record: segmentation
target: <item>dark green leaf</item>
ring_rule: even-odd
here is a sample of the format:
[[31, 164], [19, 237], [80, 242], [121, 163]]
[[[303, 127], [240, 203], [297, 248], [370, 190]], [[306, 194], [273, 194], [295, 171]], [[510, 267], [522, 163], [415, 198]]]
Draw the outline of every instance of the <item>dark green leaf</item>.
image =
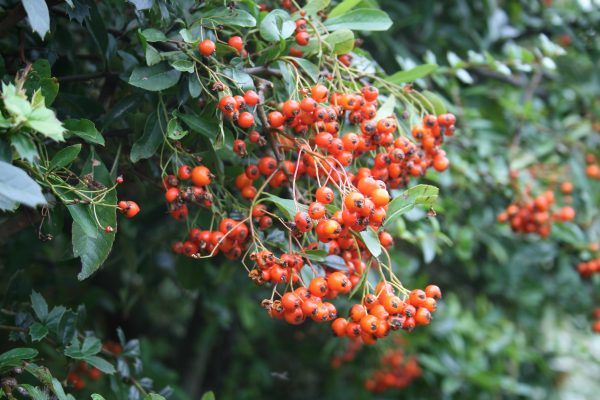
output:
[[438, 67], [436, 64], [423, 64], [406, 71], [399, 71], [390, 76], [385, 79], [392, 83], [397, 84], [408, 83], [424, 77], [434, 72]]
[[71, 133], [83, 139], [89, 143], [98, 144], [104, 146], [105, 142], [100, 132], [96, 129], [95, 124], [91, 121], [87, 119], [69, 119], [64, 122], [64, 127]]
[[349, 53], [354, 48], [354, 44], [355, 40], [354, 35], [352, 31], [347, 29], [340, 29], [333, 32], [325, 37], [324, 41], [332, 47], [333, 53], [337, 55]]
[[335, 255], [327, 255], [324, 260], [323, 263], [324, 264], [329, 268], [337, 270], [346, 271], [348, 270], [348, 265], [347, 267], [346, 263], [342, 257]]
[[317, 66], [309, 61], [303, 58], [298, 58], [292, 57], [295, 62], [302, 68], [311, 79], [313, 82], [317, 82], [319, 79], [320, 72]]
[[108, 33], [105, 25], [104, 20], [98, 9], [96, 2], [93, 0], [82, 0], [89, 8], [89, 17], [85, 18], [86, 26], [90, 32], [96, 43], [100, 49], [103, 56], [107, 58], [108, 42]]
[[[79, 281], [85, 279], [90, 276], [99, 269], [108, 256], [112, 247], [116, 235], [103, 232], [104, 227], [109, 226], [115, 228], [117, 223], [116, 218], [116, 209], [113, 205], [117, 203], [116, 189], [113, 189], [107, 192], [103, 201], [103, 205], [97, 205], [90, 210], [95, 211], [99, 225], [95, 225], [98, 233], [96, 237], [88, 236], [80, 224], [74, 221], [72, 229], [72, 238], [73, 250], [75, 257], [81, 258], [82, 265], [82, 269], [78, 276]], [[91, 159], [82, 173], [88, 173], [93, 172], [94, 179], [102, 183], [107, 187], [112, 186], [112, 180], [108, 171], [102, 162], [94, 155], [92, 155], [95, 159], [93, 168]]]
[[413, 209], [418, 204], [429, 207], [437, 200], [439, 189], [433, 186], [421, 184], [419, 184], [405, 191], [389, 203], [388, 208], [387, 217], [384, 223], [384, 226], [388, 226], [399, 217], [403, 214]]
[[52, 170], [65, 167], [74, 161], [79, 154], [81, 150], [81, 144], [74, 144], [76, 145], [69, 146], [62, 149], [54, 156], [50, 162], [48, 170]]
[[392, 21], [388, 15], [384, 11], [376, 9], [355, 9], [336, 17], [330, 18], [324, 22], [325, 27], [332, 31], [343, 29], [347, 29], [369, 31], [384, 31], [390, 28], [392, 24]]
[[164, 33], [158, 30], [153, 28], [149, 28], [142, 31], [141, 30], [141, 35], [145, 38], [147, 42], [162, 42], [167, 41], [167, 38]]
[[153, 113], [148, 118], [146, 122], [143, 135], [133, 144], [129, 159], [134, 163], [142, 159], [146, 159], [153, 156], [163, 141], [164, 137], [163, 133], [166, 129], [163, 116], [159, 114], [157, 119], [157, 113]]
[[227, 68], [223, 70], [224, 74], [232, 78], [238, 88], [243, 91], [250, 90], [254, 90], [255, 88], [254, 82], [251, 76], [245, 72], [235, 68]]
[[160, 91], [174, 86], [178, 81], [181, 75], [180, 71], [171, 68], [167, 62], [163, 62], [150, 67], [139, 66], [134, 69], [129, 79], [129, 83], [134, 86], [151, 91]]
[[43, 40], [50, 27], [50, 19], [48, 6], [46, 4], [45, 0], [22, 0], [22, 4], [27, 14], [28, 19], [31, 27], [34, 32], [38, 33]]
[[197, 132], [201, 134], [207, 138], [214, 144], [219, 134], [219, 127], [217, 123], [215, 117], [211, 118], [193, 113], [189, 112], [187, 113], [177, 113], [177, 117], [183, 121], [192, 131]]
[[10, 145], [6, 140], [2, 139], [0, 139], [0, 161], [5, 161], [3, 162], [11, 163], [12, 161], [12, 151], [10, 147]]
[[180, 59], [174, 61], [170, 63], [172, 67], [179, 71], [184, 72], [193, 73], [194, 71], [194, 63], [190, 60], [184, 59]]
[[360, 232], [360, 235], [364, 243], [369, 251], [375, 257], [377, 257], [382, 253], [381, 246], [377, 232], [373, 228], [369, 226], [365, 231]]
[[107, 361], [100, 357], [96, 356], [88, 356], [83, 358], [83, 360], [92, 366], [107, 374], [114, 374], [116, 371], [113, 365], [111, 364]]
[[167, 128], [167, 135], [169, 139], [175, 140], [179, 140], [186, 136], [188, 133], [188, 131], [184, 130], [179, 123], [176, 118], [172, 118], [168, 123]]
[[23, 360], [28, 360], [33, 358], [38, 355], [38, 350], [31, 348], [14, 348], [4, 353], [0, 354], [0, 370], [9, 367], [13, 367], [20, 366]]
[[40, 185], [36, 182], [23, 170], [0, 160], [0, 197], [3, 201], [20, 203], [32, 207], [39, 205], [46, 204]]
[[221, 7], [214, 10], [205, 14], [205, 17], [216, 24], [230, 25], [234, 25], [244, 27], [252, 27], [256, 26], [256, 19], [250, 14], [248, 12], [241, 9], [237, 9], [231, 10], [226, 7]]
[[40, 321], [45, 322], [48, 315], [48, 306], [43, 296], [39, 293], [35, 291], [32, 291], [30, 298], [34, 312], [37, 317]]
[[28, 95], [31, 97], [36, 90], [41, 89], [41, 90], [46, 106], [50, 106], [54, 102], [59, 90], [58, 79], [51, 77], [51, 68], [47, 59], [37, 59], [32, 65], [31, 71], [27, 74], [26, 81], [24, 85]]
[[33, 342], [38, 341], [39, 341], [46, 337], [48, 335], [49, 331], [47, 326], [43, 324], [36, 322], [29, 327], [29, 334]]

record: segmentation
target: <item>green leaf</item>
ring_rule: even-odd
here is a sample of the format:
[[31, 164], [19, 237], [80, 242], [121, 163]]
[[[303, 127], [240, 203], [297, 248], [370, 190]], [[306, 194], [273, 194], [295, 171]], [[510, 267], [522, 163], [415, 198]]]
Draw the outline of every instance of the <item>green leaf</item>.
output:
[[63, 306], [57, 306], [52, 308], [52, 309], [48, 315], [46, 320], [46, 324], [49, 330], [58, 335], [58, 328], [61, 320], [67, 309]]
[[18, 91], [16, 87], [11, 83], [9, 85], [2, 83], [2, 96], [6, 110], [11, 114], [17, 124], [24, 122], [32, 109], [31, 105], [23, 91]]
[[49, 10], [45, 0], [22, 0], [22, 4], [27, 14], [28, 20], [31, 27], [33, 31], [37, 33], [43, 40], [50, 27], [50, 21]]
[[334, 54], [338, 55], [343, 54], [349, 53], [354, 48], [354, 44], [355, 40], [354, 35], [352, 31], [348, 29], [340, 29], [333, 32], [325, 37], [324, 42], [328, 44], [332, 49]]
[[104, 400], [106, 399], [102, 396], [98, 394], [95, 393], [91, 395], [91, 399], [94, 400]]
[[348, 271], [348, 267], [346, 263], [342, 257], [335, 255], [327, 255], [323, 261], [323, 264], [332, 269], [344, 271]]
[[52, 378], [52, 384], [51, 388], [54, 393], [58, 399], [59, 400], [69, 400], [69, 399], [65, 393], [63, 388], [60, 382], [56, 378]]
[[309, 76], [313, 82], [317, 82], [319, 79], [320, 72], [317, 66], [309, 61], [303, 58], [290, 57], [306, 72], [306, 74]]
[[35, 291], [32, 291], [30, 298], [34, 312], [37, 317], [40, 321], [45, 322], [48, 315], [48, 306], [45, 300], [41, 294]]
[[206, 13], [203, 17], [219, 25], [232, 25], [244, 27], [256, 27], [256, 19], [251, 14], [244, 10], [238, 8], [231, 10], [226, 7], [220, 7]]
[[114, 374], [116, 371], [114, 366], [107, 361], [100, 357], [96, 356], [88, 356], [83, 358], [84, 361], [106, 374]]
[[39, 160], [39, 155], [35, 144], [32, 139], [28, 136], [24, 134], [13, 134], [15, 135], [10, 136], [10, 140], [11, 144], [15, 149], [19, 156], [21, 158], [31, 163], [33, 163]]
[[161, 56], [159, 52], [153, 46], [149, 45], [147, 45], [145, 49], [145, 57], [146, 63], [148, 66], [152, 66], [157, 64], [161, 62]]
[[[441, 97], [430, 91], [426, 90], [422, 92], [424, 97], [428, 100], [431, 106], [427, 103], [423, 104], [426, 108], [430, 110], [430, 112], [436, 115], [440, 115], [446, 113], [447, 109], [445, 104]], [[433, 109], [430, 108], [433, 106]]]
[[[150, 393], [150, 394], [145, 395], [143, 400], [166, 400], [164, 397], [158, 394], [154, 393]], [[214, 396], [213, 397], [214, 399]]]
[[384, 118], [394, 115], [394, 113], [396, 105], [396, 98], [392, 95], [390, 95], [381, 106], [377, 112], [375, 119], [375, 121], [378, 121]]
[[0, 139], [0, 161], [4, 161], [8, 163], [12, 163], [12, 151], [10, 147], [10, 144], [4, 139]]
[[434, 186], [419, 184], [405, 191], [389, 203], [388, 208], [387, 217], [384, 223], [384, 226], [388, 226], [399, 217], [403, 214], [413, 209], [417, 205], [422, 205], [429, 208], [437, 200], [439, 189]]
[[423, 64], [406, 71], [399, 71], [390, 76], [386, 78], [387, 81], [395, 84], [408, 83], [424, 77], [430, 74], [435, 71], [439, 67], [435, 64]]
[[254, 90], [255, 88], [254, 82], [251, 76], [245, 72], [239, 69], [235, 68], [224, 68], [223, 73], [231, 78], [235, 83], [238, 88], [243, 91], [250, 90]]
[[177, 117], [183, 121], [192, 131], [197, 132], [201, 134], [207, 138], [214, 144], [216, 140], [219, 133], [219, 126], [215, 118], [211, 118], [193, 113], [189, 112], [187, 113], [177, 113]]
[[20, 387], [24, 388], [27, 392], [30, 398], [34, 400], [48, 400], [48, 395], [43, 391], [37, 387], [27, 384], [20, 384]]
[[320, 249], [317, 249], [313, 250], [304, 250], [303, 254], [312, 261], [321, 262], [325, 261], [325, 259], [329, 254], [326, 250]]
[[373, 228], [369, 226], [365, 231], [360, 232], [360, 235], [364, 243], [369, 251], [374, 257], [378, 257], [382, 251], [381, 246], [377, 232]]
[[[302, 9], [304, 12], [306, 17], [315, 16], [321, 11], [325, 9], [330, 4], [330, 0], [309, 0], [306, 4]], [[300, 13], [297, 12], [293, 15], [297, 18], [300, 18]]]
[[52, 383], [52, 376], [50, 372], [47, 367], [39, 366], [36, 363], [28, 362], [24, 368], [27, 372], [34, 376], [39, 382], [46, 386], [50, 386]]
[[50, 162], [48, 170], [52, 170], [65, 167], [74, 161], [79, 154], [81, 150], [81, 144], [74, 144], [76, 145], [69, 146], [62, 149], [54, 156]]
[[24, 87], [30, 97], [36, 90], [40, 89], [45, 101], [46, 106], [50, 106], [54, 102], [59, 90], [58, 79], [51, 77], [51, 68], [47, 59], [38, 59], [33, 64], [31, 70], [27, 75]]
[[23, 360], [28, 360], [34, 358], [38, 355], [38, 350], [31, 348], [14, 348], [4, 353], [0, 354], [0, 370], [9, 367], [16, 367], [21, 365]]
[[5, 201], [19, 203], [32, 207], [40, 205], [46, 204], [46, 200], [43, 195], [40, 185], [36, 182], [23, 170], [3, 161], [0, 161], [0, 200]]
[[176, 118], [172, 118], [168, 123], [167, 128], [167, 135], [170, 139], [175, 140], [179, 140], [186, 136], [188, 133], [188, 131], [183, 129], [179, 123]]
[[69, 119], [64, 122], [64, 127], [71, 133], [83, 139], [89, 143], [98, 144], [104, 146], [105, 142], [101, 134], [97, 129], [92, 121], [87, 119]]
[[381, 10], [375, 9], [354, 9], [342, 15], [328, 19], [324, 23], [325, 27], [331, 31], [342, 29], [347, 29], [367, 31], [383, 31], [387, 30], [391, 27], [392, 21], [388, 15], [388, 14]]
[[215, 396], [213, 392], [211, 391], [207, 391], [209, 392], [204, 393], [202, 397], [201, 396], [201, 400], [215, 400]]
[[48, 327], [46, 325], [36, 322], [29, 327], [29, 334], [33, 342], [34, 341], [40, 341], [48, 335], [49, 331]]
[[362, 0], [344, 0], [335, 7], [329, 12], [329, 17], [331, 18], [339, 16], [345, 13], [358, 5]]
[[43, 105], [31, 111], [26, 117], [26, 125], [49, 138], [58, 141], [64, 141], [63, 134], [65, 130], [60, 121], [56, 117], [55, 112], [43, 106]]
[[147, 42], [162, 42], [167, 41], [167, 38], [164, 33], [158, 30], [153, 28], [149, 28], [142, 31], [141, 30], [141, 35], [145, 38]]
[[171, 61], [171, 66], [177, 70], [183, 72], [193, 73], [194, 71], [194, 64], [191, 60], [183, 59], [179, 59], [181, 60], [176, 60], [172, 62]]
[[181, 75], [181, 72], [171, 68], [167, 62], [163, 62], [149, 67], [139, 66], [134, 69], [129, 79], [129, 84], [150, 91], [160, 91], [171, 87], [177, 84]]
[[163, 132], [166, 128], [163, 114], [159, 114], [157, 119], [157, 113], [153, 113], [148, 118], [145, 125], [143, 135], [133, 144], [130, 156], [131, 161], [135, 163], [142, 159], [146, 159], [153, 156], [162, 142], [164, 137]]
[[[104, 227], [109, 226], [114, 228], [117, 226], [116, 215], [116, 209], [114, 206], [117, 202], [116, 190], [112, 189], [106, 193], [102, 205], [97, 205], [93, 208], [88, 206], [92, 212], [95, 212], [99, 225], [95, 226], [97, 234], [96, 237], [86, 236], [86, 231], [74, 220], [72, 230], [72, 238], [73, 252], [75, 256], [81, 258], [82, 265], [82, 269], [78, 276], [79, 281], [87, 278], [97, 271], [109, 255], [116, 235], [103, 232]], [[102, 183], [107, 187], [112, 186], [112, 180], [108, 171], [102, 162], [92, 153], [94, 160], [89, 162], [82, 172], [84, 173], [93, 173], [94, 179]]]
[[273, 42], [287, 39], [289, 37], [294, 33], [296, 26], [288, 13], [280, 9], [275, 9], [268, 14], [261, 22], [259, 29], [263, 39]]
[[276, 205], [285, 215], [288, 220], [293, 220], [295, 216], [298, 211], [305, 211], [308, 209], [306, 205], [304, 205], [297, 203], [290, 199], [286, 199], [270, 194], [266, 194], [265, 201], [268, 201]]
[[193, 74], [189, 76], [188, 83], [188, 88], [190, 95], [192, 98], [196, 98], [200, 96], [202, 89], [202, 88], [199, 81], [197, 75]]

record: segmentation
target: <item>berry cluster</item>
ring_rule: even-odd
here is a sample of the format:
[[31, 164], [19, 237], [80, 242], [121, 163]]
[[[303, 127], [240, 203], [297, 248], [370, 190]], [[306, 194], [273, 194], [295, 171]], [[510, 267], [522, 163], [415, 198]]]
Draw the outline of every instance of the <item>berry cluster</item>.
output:
[[[163, 178], [163, 187], [165, 190], [165, 198], [168, 204], [169, 213], [174, 219], [179, 220], [187, 217], [189, 213], [187, 203], [198, 204], [204, 207], [211, 208], [213, 200], [213, 195], [207, 190], [207, 186], [211, 183], [214, 176], [206, 166], [200, 165], [193, 168], [187, 165], [182, 165], [178, 170], [177, 176], [173, 175], [168, 175]], [[192, 185], [182, 185], [184, 181], [189, 181]]]
[[249, 111], [244, 111], [249, 107], [255, 107], [260, 101], [260, 96], [253, 90], [247, 90], [243, 96], [239, 95], [231, 96], [228, 95], [221, 97], [218, 106], [223, 115], [237, 124], [240, 128], [247, 129], [253, 126], [255, 122], [254, 115]]
[[86, 387], [87, 383], [83, 376], [86, 376], [93, 381], [96, 381], [102, 378], [102, 372], [98, 369], [94, 367], [90, 367], [86, 362], [82, 361], [78, 363], [76, 368], [67, 375], [67, 382], [76, 390], [82, 390]]
[[366, 294], [361, 303], [354, 304], [349, 313], [349, 319], [343, 318], [336, 318], [332, 324], [332, 330], [336, 336], [346, 336], [352, 338], [360, 338], [366, 344], [374, 344], [377, 340], [386, 336], [393, 330], [403, 329], [411, 332], [417, 325], [428, 325], [431, 320], [431, 313], [436, 310], [436, 299], [441, 298], [441, 290], [435, 285], [430, 285], [426, 287], [425, 291], [418, 289], [413, 290], [403, 299], [396, 295], [392, 284], [381, 282], [377, 285], [375, 293]]
[[509, 222], [511, 227], [514, 232], [527, 234], [536, 233], [545, 238], [550, 234], [553, 222], [558, 221], [563, 222], [572, 221], [575, 217], [575, 210], [570, 206], [566, 206], [553, 211], [552, 207], [554, 203], [554, 192], [548, 191], [530, 200], [520, 201], [510, 204], [505, 211], [499, 214], [497, 218], [499, 222], [504, 223]]
[[580, 262], [577, 266], [577, 270], [582, 278], [589, 278], [596, 273], [600, 272], [600, 258], [596, 258], [589, 261], [584, 262]]
[[195, 227], [190, 229], [188, 240], [181, 242], [177, 242], [172, 245], [172, 251], [176, 254], [181, 254], [190, 257], [214, 256], [221, 252], [226, 258], [231, 260], [239, 258], [247, 248], [247, 243], [249, 235], [249, 230], [247, 225], [242, 221], [237, 221], [231, 218], [225, 218], [219, 224], [219, 229], [214, 231], [206, 230], [201, 230]]
[[401, 349], [390, 349], [383, 354], [380, 360], [380, 368], [372, 373], [372, 374], [365, 382], [365, 388], [370, 391], [380, 393], [390, 389], [402, 389], [406, 387], [415, 379], [419, 378], [422, 372], [414, 356], [406, 357]]
[[358, 340], [349, 340], [342, 354], [338, 354], [333, 356], [330, 363], [331, 367], [335, 369], [340, 367], [343, 363], [347, 363], [351, 362], [355, 359], [356, 355], [362, 347], [363, 345], [362, 341], [357, 339]]
[[591, 154], [587, 154], [586, 157], [586, 164], [587, 162], [586, 171], [586, 175], [591, 178], [596, 179], [600, 179], [600, 168], [597, 163], [595, 155]]
[[126, 216], [128, 218], [133, 218], [139, 213], [140, 209], [139, 205], [135, 202], [133, 201], [119, 201], [117, 205], [120, 212]]

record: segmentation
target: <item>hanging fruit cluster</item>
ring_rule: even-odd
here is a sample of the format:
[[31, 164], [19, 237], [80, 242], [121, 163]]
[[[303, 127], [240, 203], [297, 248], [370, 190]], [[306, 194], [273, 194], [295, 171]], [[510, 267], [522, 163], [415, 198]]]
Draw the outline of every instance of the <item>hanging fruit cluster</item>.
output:
[[96, 381], [102, 378], [102, 372], [98, 369], [89, 365], [86, 362], [82, 361], [77, 364], [75, 369], [70, 372], [67, 376], [67, 381], [74, 389], [79, 390], [83, 390], [87, 384], [86, 377], [93, 381]]
[[373, 371], [371, 376], [365, 382], [365, 387], [367, 390], [379, 393], [392, 389], [403, 389], [412, 383], [412, 381], [420, 377], [422, 373], [421, 369], [418, 364], [416, 357], [412, 355], [407, 357], [401, 348], [389, 349], [381, 356], [379, 369]]
[[566, 206], [557, 209], [553, 207], [555, 199], [554, 191], [547, 191], [546, 192], [532, 199], [518, 201], [509, 205], [504, 212], [500, 213], [497, 218], [500, 223], [509, 223], [513, 231], [517, 233], [529, 234], [536, 233], [545, 238], [551, 233], [552, 225], [555, 221], [563, 222], [572, 221], [575, 217], [575, 210], [570, 206]]
[[578, 272], [582, 278], [589, 278], [596, 273], [600, 272], [600, 258], [596, 258], [591, 260], [579, 263], [576, 268]]
[[[179, 167], [177, 175], [168, 175], [163, 178], [163, 187], [165, 190], [165, 198], [168, 204], [168, 211], [172, 218], [178, 220], [186, 218], [189, 213], [188, 204], [197, 204], [203, 207], [209, 208], [212, 206], [213, 196], [207, 187], [211, 182], [214, 176], [206, 166], [199, 165], [192, 168], [185, 164]], [[184, 183], [191, 183], [191, 185], [184, 185]]]

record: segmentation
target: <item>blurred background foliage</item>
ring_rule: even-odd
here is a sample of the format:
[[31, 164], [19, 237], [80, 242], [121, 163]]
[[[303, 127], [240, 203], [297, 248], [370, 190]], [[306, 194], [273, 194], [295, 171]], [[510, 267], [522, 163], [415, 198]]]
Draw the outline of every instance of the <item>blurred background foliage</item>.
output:
[[[397, 242], [393, 261], [407, 287], [417, 287], [431, 281], [441, 286], [445, 294], [432, 325], [405, 338], [405, 353], [416, 355], [424, 374], [404, 390], [373, 394], [363, 389], [365, 378], [377, 367], [382, 346], [360, 350], [355, 360], [332, 369], [330, 360], [348, 344], [332, 337], [326, 327], [310, 324], [295, 328], [270, 319], [258, 305], [265, 294], [255, 288], [237, 263], [221, 259], [198, 261], [172, 255], [168, 246], [180, 237], [178, 226], [165, 215], [160, 186], [131, 180], [119, 190], [130, 199], [160, 199], [144, 203], [144, 211], [133, 221], [122, 221], [111, 257], [93, 279], [77, 282], [78, 262], [71, 257], [70, 236], [64, 233], [63, 221], [58, 215], [44, 224], [45, 232], [55, 235], [51, 243], [36, 241], [38, 220], [31, 212], [18, 226], [11, 215], [0, 215], [4, 233], [0, 233], [0, 295], [4, 307], [29, 301], [31, 289], [43, 293], [50, 305], [64, 304], [72, 308], [85, 303], [86, 327], [104, 339], [117, 340], [116, 329], [120, 326], [128, 337], [140, 337], [144, 374], [154, 380], [155, 387], [173, 387], [172, 399], [197, 399], [207, 390], [214, 390], [218, 399], [286, 398], [291, 399], [491, 398], [593, 399], [600, 389], [600, 338], [591, 331], [591, 314], [598, 301], [599, 276], [583, 281], [576, 270], [577, 262], [595, 257], [588, 245], [600, 242], [599, 184], [585, 175], [585, 153], [597, 154], [600, 125], [600, 36], [600, 5], [592, 0], [568, 1], [364, 0], [365, 5], [380, 6], [395, 20], [390, 31], [366, 35], [362, 45], [388, 74], [428, 62], [440, 65], [432, 77], [415, 82], [417, 88], [432, 88], [445, 97], [448, 108], [458, 116], [458, 134], [445, 146], [452, 168], [444, 173], [428, 175], [423, 181], [441, 186], [436, 219], [427, 218], [422, 210], [414, 210], [393, 228], [405, 239]], [[62, 77], [107, 70], [115, 85], [109, 88], [61, 80], [61, 92], [54, 105], [61, 117], [84, 117], [101, 121], [105, 130], [113, 133], [146, 120], [137, 99], [117, 77], [129, 68], [128, 59], [137, 56], [135, 30], [129, 30], [131, 16], [117, 0], [97, 4], [111, 35], [98, 53], [91, 22], [80, 26], [65, 15], [53, 21], [54, 40], [44, 43], [30, 35], [25, 39], [28, 58], [49, 58], [54, 76]], [[537, 194], [567, 179], [575, 185], [572, 202], [578, 213], [576, 223], [556, 225], [549, 238], [517, 236], [495, 218], [529, 184]], [[1, 75], [13, 74], [19, 55], [19, 44], [3, 38]], [[121, 172], [131, 178], [153, 172], [151, 163], [139, 163]], [[90, 387], [89, 391], [115, 384], [106, 377]], [[103, 108], [115, 92], [118, 99], [105, 115]], [[510, 178], [510, 171], [520, 171], [516, 185]], [[12, 346], [2, 338], [0, 351]], [[0, 7], [10, 8], [9, 1], [1, 1]]]

